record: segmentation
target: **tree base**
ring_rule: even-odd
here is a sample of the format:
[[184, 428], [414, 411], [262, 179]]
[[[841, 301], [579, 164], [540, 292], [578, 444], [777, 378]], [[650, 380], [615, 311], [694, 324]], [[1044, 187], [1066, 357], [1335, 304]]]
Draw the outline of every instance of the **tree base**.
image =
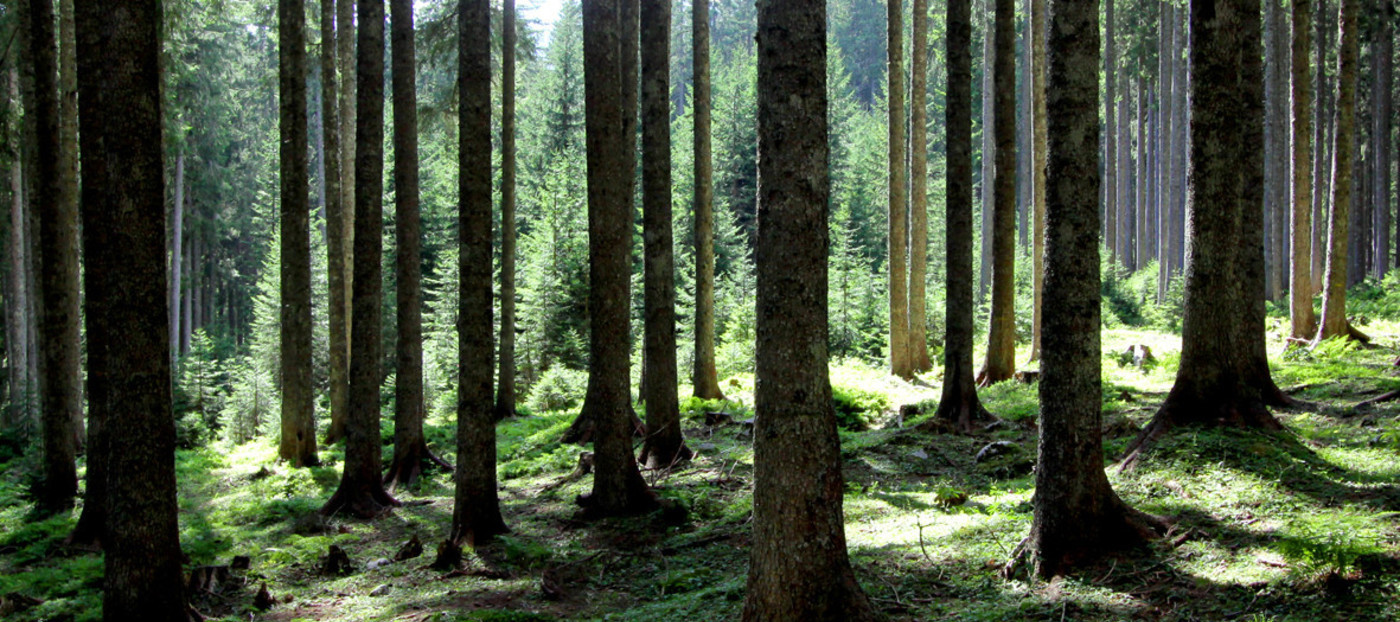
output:
[[[455, 518], [454, 522], [460, 521], [460, 524], [454, 524], [449, 541], [457, 546], [464, 544], [469, 547], [475, 549], [493, 540], [498, 536], [510, 533], [511, 529], [506, 525], [497, 508], [495, 511], [475, 512], [466, 512], [464, 516]], [[441, 557], [442, 550], [438, 552]]]
[[638, 461], [648, 469], [652, 470], [669, 469], [689, 461], [694, 457], [694, 452], [682, 441], [674, 447], [663, 447], [661, 443], [653, 443], [649, 437], [644, 445]]
[[661, 508], [661, 503], [654, 493], [640, 481], [638, 485], [629, 486], [622, 498], [604, 502], [593, 493], [586, 493], [578, 496], [574, 502], [581, 508], [575, 518], [584, 521], [593, 521], [609, 518], [638, 516], [647, 514]]
[[1169, 526], [1168, 520], [1128, 507], [1114, 494], [1112, 502], [1103, 514], [1088, 521], [1077, 521], [1072, 525], [1062, 525], [1063, 533], [1050, 533], [1038, 518], [1033, 524], [1030, 535], [1018, 545], [1000, 572], [1006, 578], [1013, 578], [1028, 569], [1036, 578], [1045, 580], [1066, 574], [1106, 557], [1122, 554], [1142, 547], [1161, 536]]
[[[596, 428], [596, 415], [585, 405], [563, 436], [560, 442], [567, 444], [587, 445], [593, 441]], [[634, 410], [629, 408], [629, 416], [632, 423], [634, 437], [645, 437], [645, 426]]]
[[320, 510], [321, 515], [329, 516], [345, 511], [358, 518], [368, 520], [376, 518], [402, 504], [386, 491], [378, 476], [373, 482], [350, 482], [343, 479], [338, 489]]
[[425, 441], [420, 441], [401, 454], [397, 450], [384, 478], [384, 487], [391, 492], [399, 488], [410, 488], [415, 485], [422, 474], [427, 471], [438, 470], [450, 473], [455, 469], [452, 465], [433, 453], [427, 446]]
[[941, 402], [933, 418], [919, 425], [916, 429], [921, 431], [937, 433], [974, 434], [982, 428], [998, 419], [982, 406], [974, 393], [973, 398], [948, 402]]
[[[1215, 399], [1190, 399], [1181, 396], [1174, 390], [1149, 423], [1127, 448], [1120, 463], [1120, 471], [1131, 469], [1144, 451], [1173, 428], [1186, 426], [1225, 427], [1279, 431], [1284, 429], [1283, 424], [1268, 411], [1266, 398], [1250, 399], [1238, 396]], [[1292, 404], [1291, 400], [1275, 387], [1274, 391]]]
[[975, 376], [975, 383], [978, 388], [986, 388], [994, 384], [1013, 379], [1015, 374], [1015, 369], [1009, 369], [1003, 370], [984, 367]]

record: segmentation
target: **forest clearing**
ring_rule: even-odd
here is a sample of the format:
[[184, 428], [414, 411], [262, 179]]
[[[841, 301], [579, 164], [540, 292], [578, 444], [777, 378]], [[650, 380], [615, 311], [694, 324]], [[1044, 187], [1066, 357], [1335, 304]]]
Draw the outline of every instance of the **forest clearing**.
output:
[[[922, 381], [907, 384], [866, 363], [842, 362], [833, 369], [833, 384], [845, 393], [850, 420], [867, 418], [871, 429], [841, 433], [849, 546], [857, 578], [889, 620], [1400, 620], [1400, 400], [1358, 408], [1357, 403], [1400, 388], [1400, 369], [1390, 365], [1400, 341], [1400, 322], [1379, 320], [1368, 326], [1384, 349], [1327, 348], [1275, 364], [1278, 382], [1315, 407], [1282, 412], [1287, 434], [1187, 429], [1164, 440], [1132, 471], [1112, 475], [1113, 486], [1135, 506], [1174, 521], [1170, 534], [1143, 552], [1102, 562], [1082, 576], [1043, 583], [1001, 579], [999, 572], [1030, 521], [1036, 406], [1034, 386], [1006, 382], [985, 393], [985, 404], [1006, 422], [987, 432], [964, 436], [919, 432], [920, 414], [897, 426], [899, 404], [927, 405], [938, 393]], [[565, 407], [509, 419], [499, 426], [501, 504], [513, 532], [470, 556], [460, 571], [433, 570], [434, 551], [450, 526], [452, 486], [449, 474], [428, 475], [414, 491], [397, 491], [405, 506], [371, 522], [336, 515], [321, 522], [316, 511], [335, 488], [340, 452], [332, 450], [321, 467], [297, 471], [277, 462], [274, 444], [266, 440], [180, 451], [181, 540], [191, 568], [227, 566], [236, 556], [248, 557], [248, 569], [231, 571], [190, 599], [210, 619], [518, 621], [579, 620], [715, 620], [736, 618], [743, 599], [752, 506], [751, 375], [724, 380], [732, 402], [685, 404], [685, 437], [698, 456], [687, 466], [645, 473], [660, 495], [687, 510], [684, 519], [662, 513], [592, 524], [576, 520], [575, 496], [587, 491], [587, 478], [571, 476], [582, 448], [558, 442], [576, 412]], [[0, 501], [0, 592], [8, 594], [6, 620], [98, 620], [101, 558], [63, 546], [72, 516], [27, 524], [18, 467], [7, 462]], [[1180, 341], [1169, 333], [1121, 329], [1105, 332], [1105, 446], [1111, 456], [1122, 449], [1157, 407], [1171, 382]], [[451, 422], [430, 416], [426, 428], [430, 447], [452, 462]], [[1118, 353], [1132, 344], [1148, 344], [1161, 363], [1144, 372], [1119, 363]], [[325, 574], [327, 551], [341, 546], [351, 563], [343, 575]], [[395, 561], [401, 547], [415, 537], [423, 545], [421, 556]], [[263, 584], [277, 603], [263, 612], [253, 603]], [[979, 449], [1005, 442], [1005, 453], [978, 461]], [[582, 386], [570, 386], [559, 395], [576, 407]], [[705, 425], [709, 412], [725, 412], [722, 424]], [[13, 604], [16, 593], [38, 599], [37, 605]]]

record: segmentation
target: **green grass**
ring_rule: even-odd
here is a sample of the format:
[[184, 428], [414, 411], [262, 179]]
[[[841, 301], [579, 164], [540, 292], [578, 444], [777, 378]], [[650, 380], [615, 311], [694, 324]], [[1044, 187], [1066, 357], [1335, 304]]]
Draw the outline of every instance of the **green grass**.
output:
[[[1141, 554], [1107, 561], [1081, 574], [1047, 584], [1000, 578], [997, 572], [1031, 525], [1037, 386], [1005, 382], [982, 392], [983, 403], [1008, 423], [978, 436], [931, 435], [911, 429], [937, 400], [940, 368], [906, 384], [867, 363], [840, 361], [833, 370], [833, 384], [861, 425], [841, 430], [848, 546], [859, 581], [890, 620], [1197, 620], [1220, 619], [1275, 620], [1400, 619], [1400, 403], [1357, 410], [1356, 403], [1400, 386], [1392, 366], [1400, 324], [1372, 318], [1367, 328], [1383, 349], [1369, 350], [1326, 344], [1312, 351], [1285, 355], [1280, 340], [1269, 343], [1278, 384], [1315, 407], [1278, 413], [1289, 434], [1184, 428], [1166, 437], [1129, 473], [1109, 469], [1110, 482], [1129, 504], [1175, 521], [1170, 535]], [[451, 522], [453, 482], [447, 473], [430, 473], [415, 490], [396, 493], [410, 504], [375, 522], [312, 518], [337, 484], [341, 449], [323, 450], [324, 467], [295, 471], [278, 462], [271, 441], [188, 450], [178, 453], [182, 543], [191, 566], [226, 564], [236, 554], [253, 559], [244, 581], [219, 595], [198, 594], [193, 602], [214, 619], [494, 621], [734, 619], [742, 606], [752, 505], [752, 438], [742, 423], [706, 428], [703, 413], [723, 410], [739, 421], [752, 416], [752, 375], [724, 381], [729, 403], [687, 402], [684, 429], [697, 458], [681, 470], [644, 474], [661, 495], [689, 510], [689, 521], [679, 526], [651, 517], [586, 524], [575, 522], [573, 499], [591, 486], [590, 478], [565, 482], [582, 448], [557, 442], [575, 412], [560, 409], [508, 420], [497, 428], [502, 509], [514, 532], [468, 557], [467, 574], [448, 578], [426, 567]], [[62, 545], [77, 513], [31, 523], [21, 459], [0, 468], [0, 592], [39, 599], [39, 606], [9, 614], [6, 620], [96, 620], [100, 611], [101, 558]], [[1111, 458], [1150, 417], [1175, 378], [1181, 338], [1167, 333], [1120, 327], [1104, 333], [1105, 444]], [[429, 418], [427, 434], [435, 451], [455, 461], [452, 422], [438, 414]], [[321, 560], [331, 543], [347, 550], [357, 571], [339, 578], [319, 575]], [[425, 544], [425, 557], [368, 569], [414, 535]], [[1145, 370], [1119, 364], [1119, 353], [1133, 343], [1150, 346], [1159, 363]], [[251, 595], [264, 581], [280, 603], [267, 615], [251, 609]], [[1014, 443], [1011, 454], [978, 465], [976, 451], [995, 439]], [[925, 413], [901, 425], [895, 414], [905, 404], [923, 405]]]

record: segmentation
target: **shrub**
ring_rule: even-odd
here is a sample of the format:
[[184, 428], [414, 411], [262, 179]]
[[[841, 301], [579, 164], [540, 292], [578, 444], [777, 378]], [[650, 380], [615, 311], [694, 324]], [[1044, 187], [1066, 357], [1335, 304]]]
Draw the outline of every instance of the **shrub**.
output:
[[854, 386], [832, 383], [832, 393], [838, 426], [846, 430], [858, 431], [867, 429], [876, 418], [891, 407], [891, 401], [887, 395]]
[[546, 371], [532, 389], [528, 401], [528, 406], [532, 411], [541, 412], [568, 409], [580, 404], [587, 391], [587, 372], [575, 370], [560, 366], [555, 366]]

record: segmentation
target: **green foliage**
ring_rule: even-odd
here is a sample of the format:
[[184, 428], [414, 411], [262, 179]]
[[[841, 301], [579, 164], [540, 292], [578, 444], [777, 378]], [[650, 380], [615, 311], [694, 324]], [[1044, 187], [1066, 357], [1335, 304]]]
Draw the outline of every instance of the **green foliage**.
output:
[[1400, 513], [1389, 512], [1376, 515], [1358, 516], [1353, 515], [1299, 516], [1292, 520], [1285, 529], [1286, 536], [1280, 539], [1277, 546], [1280, 553], [1289, 563], [1291, 570], [1305, 576], [1316, 576], [1331, 573], [1343, 575], [1356, 571], [1362, 558], [1383, 553], [1385, 549], [1381, 544], [1387, 537], [1387, 530], [1377, 522], [1394, 518]]
[[679, 405], [680, 414], [684, 419], [695, 420], [703, 420], [706, 414], [714, 412], [726, 413], [737, 420], [752, 417], [753, 413], [751, 408], [740, 402], [726, 399], [706, 400], [694, 396], [682, 399]]
[[1383, 280], [1369, 278], [1349, 290], [1347, 299], [1348, 313], [1358, 325], [1366, 325], [1366, 320], [1375, 319], [1400, 320], [1400, 268], [1387, 274]]
[[584, 398], [587, 390], [588, 374], [584, 371], [571, 369], [561, 366], [548, 368], [532, 388], [528, 400], [528, 405], [534, 412], [544, 412], [571, 409], [579, 405]]
[[832, 393], [838, 426], [847, 430], [857, 431], [868, 429], [873, 421], [892, 407], [889, 396], [881, 392], [874, 391], [858, 386], [832, 383]]

